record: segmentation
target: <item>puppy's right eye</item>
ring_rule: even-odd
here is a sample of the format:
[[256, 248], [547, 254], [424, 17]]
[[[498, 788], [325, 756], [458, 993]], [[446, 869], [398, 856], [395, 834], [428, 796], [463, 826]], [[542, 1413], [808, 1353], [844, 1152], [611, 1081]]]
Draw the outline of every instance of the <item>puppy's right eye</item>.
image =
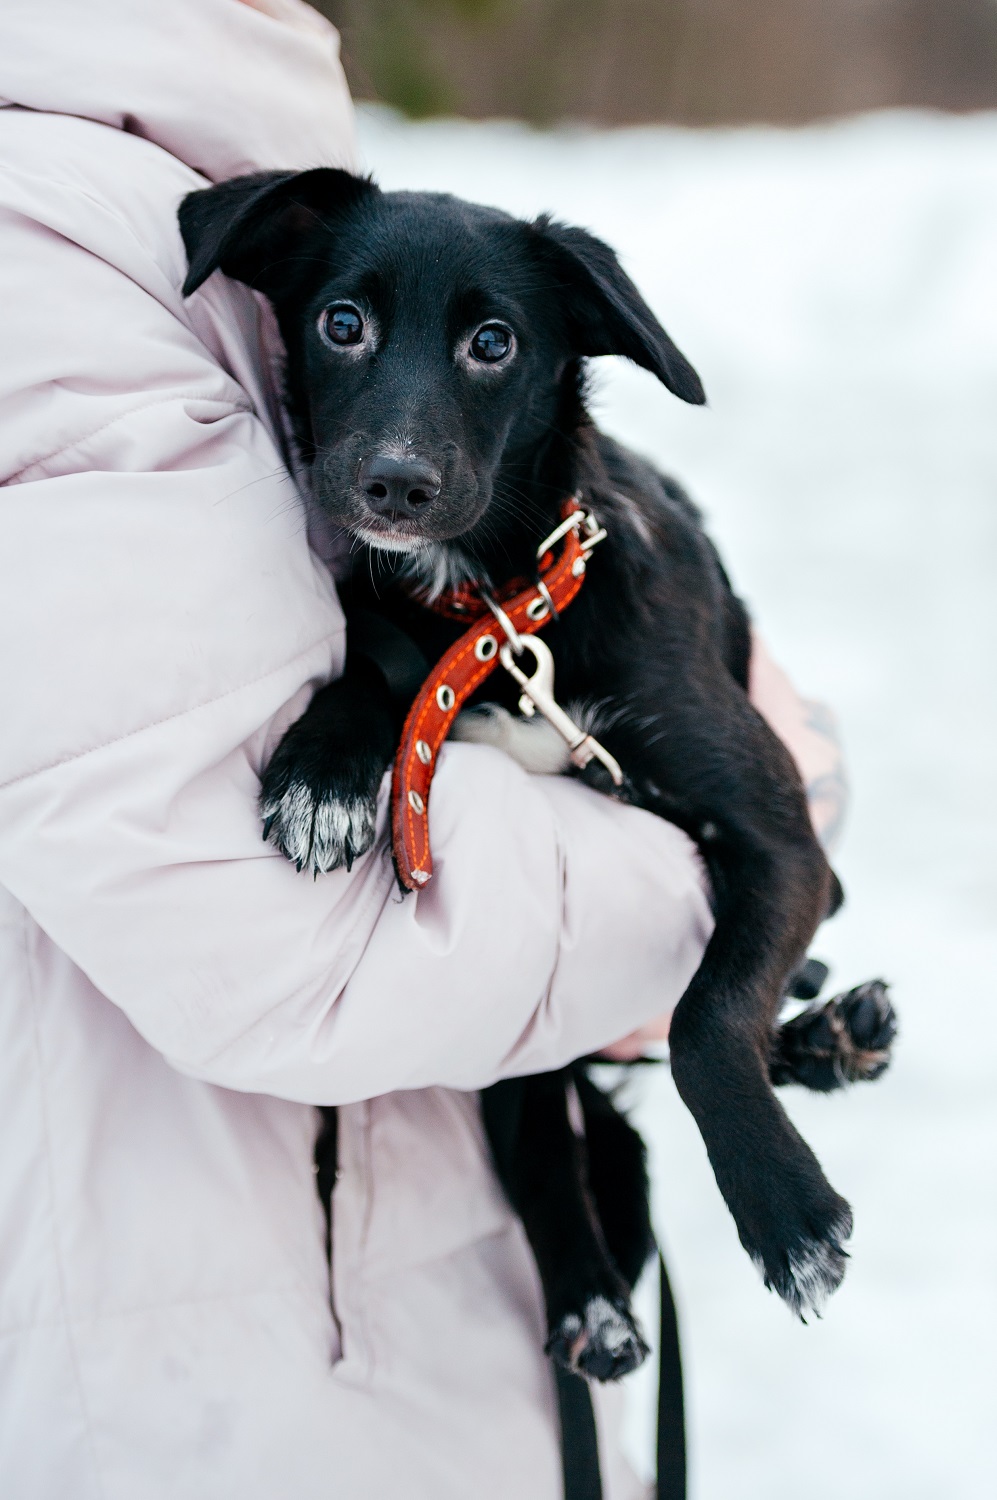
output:
[[475, 361], [487, 364], [496, 364], [506, 359], [512, 351], [515, 342], [512, 330], [502, 323], [492, 322], [485, 324], [475, 332], [470, 341], [469, 352]]
[[319, 319], [319, 331], [326, 342], [335, 347], [341, 347], [355, 345], [361, 342], [364, 336], [364, 321], [358, 309], [350, 303], [333, 304], [324, 310]]

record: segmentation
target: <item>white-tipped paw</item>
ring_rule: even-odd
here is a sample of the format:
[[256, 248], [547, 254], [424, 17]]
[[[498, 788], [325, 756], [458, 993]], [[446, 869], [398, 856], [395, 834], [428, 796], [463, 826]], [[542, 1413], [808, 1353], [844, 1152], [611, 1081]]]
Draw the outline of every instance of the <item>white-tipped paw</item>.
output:
[[840, 1285], [844, 1277], [848, 1258], [844, 1245], [852, 1232], [853, 1223], [850, 1209], [835, 1218], [822, 1236], [802, 1239], [784, 1258], [778, 1273], [767, 1272], [760, 1256], [753, 1257], [762, 1272], [766, 1285], [778, 1293], [794, 1314], [805, 1321], [808, 1314], [820, 1317], [824, 1306]]
[[264, 837], [300, 870], [307, 869], [315, 875], [327, 873], [344, 866], [349, 870], [355, 860], [368, 851], [374, 843], [376, 830], [376, 802], [371, 798], [356, 795], [339, 798], [332, 790], [319, 791], [303, 780], [292, 777], [280, 791], [263, 797], [260, 805]]
[[602, 1295], [595, 1295], [586, 1302], [582, 1315], [571, 1313], [564, 1316], [548, 1342], [547, 1352], [565, 1368], [599, 1381], [616, 1380], [636, 1369], [645, 1359], [649, 1350], [631, 1313], [623, 1304]]

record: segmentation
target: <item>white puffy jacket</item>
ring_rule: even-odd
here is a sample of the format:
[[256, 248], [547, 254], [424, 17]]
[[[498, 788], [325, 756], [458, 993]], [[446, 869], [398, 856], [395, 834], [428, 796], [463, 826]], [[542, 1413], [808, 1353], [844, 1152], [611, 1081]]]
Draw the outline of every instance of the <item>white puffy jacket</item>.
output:
[[[494, 750], [454, 745], [443, 755], [431, 811], [437, 876], [427, 892], [399, 901], [383, 844], [348, 873], [306, 880], [262, 844], [255, 803], [260, 767], [287, 725], [342, 662], [344, 626], [331, 579], [307, 545], [301, 505], [285, 470], [270, 318], [251, 293], [217, 275], [187, 304], [175, 206], [192, 187], [248, 169], [350, 161], [351, 116], [333, 31], [295, 0], [5, 0], [0, 18], [0, 1020], [0, 1493], [8, 1500], [555, 1500], [561, 1481], [537, 1280], [520, 1230], [491, 1178], [473, 1090], [503, 1074], [551, 1066], [615, 1039], [674, 1003], [698, 963], [711, 924], [696, 857], [679, 831], [570, 782], [532, 779]], [[311, 1166], [316, 1103], [343, 1104], [331, 1284]], [[603, 1414], [608, 1495], [640, 1493], [614, 1449]]]

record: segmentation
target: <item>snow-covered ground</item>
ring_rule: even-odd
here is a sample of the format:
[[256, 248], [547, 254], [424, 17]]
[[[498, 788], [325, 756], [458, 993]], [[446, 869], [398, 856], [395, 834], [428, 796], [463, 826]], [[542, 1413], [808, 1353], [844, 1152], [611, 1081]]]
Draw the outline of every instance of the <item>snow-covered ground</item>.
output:
[[[685, 409], [640, 371], [602, 361], [599, 406], [603, 425], [678, 474], [707, 511], [713, 532], [774, 650], [805, 689], [837, 707], [849, 754], [855, 799], [838, 863], [850, 903], [818, 940], [840, 987], [881, 971], [892, 980], [904, 1027], [892, 1075], [845, 1098], [787, 1100], [857, 1218], [848, 1278], [820, 1324], [802, 1328], [759, 1285], [717, 1194], [697, 1134], [663, 1073], [640, 1108], [653, 1149], [660, 1221], [683, 1310], [696, 1500], [990, 1500], [997, 1492], [997, 1088], [997, 797], [997, 504], [997, 116], [882, 115], [799, 131], [536, 133], [514, 125], [409, 124], [369, 111], [360, 124], [363, 155], [384, 186], [444, 189], [528, 215], [548, 208], [609, 238], [708, 387], [709, 410]], [[647, 1451], [647, 1393], [637, 1382], [631, 1429], [636, 1452]]]

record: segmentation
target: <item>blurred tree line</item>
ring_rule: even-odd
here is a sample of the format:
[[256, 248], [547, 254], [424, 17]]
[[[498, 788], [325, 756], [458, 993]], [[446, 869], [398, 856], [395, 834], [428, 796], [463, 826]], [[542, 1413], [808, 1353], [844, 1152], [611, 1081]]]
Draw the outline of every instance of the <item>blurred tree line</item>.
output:
[[472, 117], [513, 116], [544, 124], [565, 118], [613, 125], [664, 120], [699, 125], [753, 122], [792, 123], [876, 107], [915, 106], [967, 110], [997, 106], [997, 0], [313, 0], [341, 30], [346, 68], [355, 96], [391, 104], [414, 116], [453, 113]]

